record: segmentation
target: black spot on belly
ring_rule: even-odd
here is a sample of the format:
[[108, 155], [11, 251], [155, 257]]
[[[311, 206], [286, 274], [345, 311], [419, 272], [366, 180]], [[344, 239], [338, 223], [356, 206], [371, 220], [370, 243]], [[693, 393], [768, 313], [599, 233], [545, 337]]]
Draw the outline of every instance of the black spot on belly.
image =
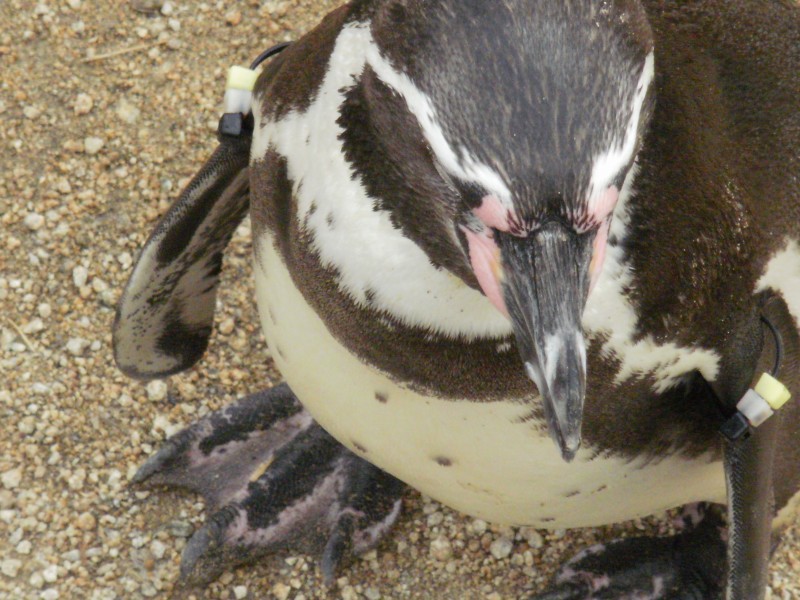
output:
[[572, 491], [566, 494], [565, 497], [570, 498], [576, 496], [580, 494], [580, 491], [578, 490], [574, 490], [576, 491]]
[[335, 218], [333, 214], [334, 213], [329, 213], [326, 217], [326, 223], [331, 230], [335, 229]]
[[286, 358], [283, 352], [279, 346], [276, 346], [276, 352], [281, 359], [286, 360]]
[[306, 213], [310, 216], [313, 215], [316, 211], [317, 210], [317, 206], [315, 202], [312, 201], [309, 207], [308, 213]]
[[379, 402], [385, 405], [388, 401], [388, 395], [384, 393], [380, 392], [375, 392], [375, 399]]
[[541, 522], [545, 523], [554, 522], [555, 520], [555, 518], [551, 517], [545, 517], [540, 519], [541, 521]]
[[598, 493], [603, 491], [607, 489], [607, 485], [604, 484], [597, 488], [594, 493]]
[[452, 466], [453, 462], [450, 458], [442, 456], [435, 457], [435, 462], [441, 466], [446, 467]]
[[364, 446], [354, 440], [350, 440], [354, 448], [358, 450], [358, 451], [366, 454], [368, 451]]

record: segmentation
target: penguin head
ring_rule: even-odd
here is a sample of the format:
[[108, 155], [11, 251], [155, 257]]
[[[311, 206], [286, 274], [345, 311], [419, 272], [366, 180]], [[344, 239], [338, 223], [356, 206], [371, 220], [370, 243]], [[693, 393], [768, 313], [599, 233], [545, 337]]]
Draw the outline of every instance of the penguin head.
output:
[[457, 240], [482, 291], [511, 321], [524, 368], [542, 395], [549, 431], [566, 461], [573, 458], [579, 447], [586, 377], [586, 349], [580, 319], [591, 287], [602, 269], [609, 225], [622, 185], [633, 166], [650, 111], [653, 72], [652, 33], [642, 6], [635, 0], [437, 0], [393, 0], [383, 4], [372, 25], [381, 61], [391, 66], [378, 75], [402, 96], [419, 124], [439, 174], [455, 190], [459, 205], [451, 208], [450, 235]]

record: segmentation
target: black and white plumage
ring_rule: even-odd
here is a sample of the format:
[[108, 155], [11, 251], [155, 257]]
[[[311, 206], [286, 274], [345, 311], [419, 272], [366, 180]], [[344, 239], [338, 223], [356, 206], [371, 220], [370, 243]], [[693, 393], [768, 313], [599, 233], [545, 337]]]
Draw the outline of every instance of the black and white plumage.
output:
[[[796, 392], [800, 306], [800, 154], [800, 15], [796, 6], [775, 0], [752, 7], [736, 1], [690, 2], [507, 2], [386, 0], [355, 2], [333, 13], [265, 68], [256, 90], [248, 185], [256, 251], [256, 279], [262, 323], [275, 360], [291, 388], [319, 424], [355, 454], [453, 507], [495, 521], [551, 527], [573, 527], [618, 521], [697, 500], [725, 501], [718, 399], [733, 395], [773, 358], [758, 317], [765, 311], [778, 326], [786, 348], [785, 382]], [[215, 161], [207, 169], [220, 184], [204, 201], [202, 182], [188, 190], [148, 243], [121, 304], [115, 342], [117, 359], [127, 372], [152, 377], [187, 367], [200, 357], [173, 340], [208, 337], [220, 254], [243, 212], [245, 165]], [[776, 507], [788, 506], [800, 486], [797, 409], [793, 404], [774, 423], [782, 452], [775, 461]]]

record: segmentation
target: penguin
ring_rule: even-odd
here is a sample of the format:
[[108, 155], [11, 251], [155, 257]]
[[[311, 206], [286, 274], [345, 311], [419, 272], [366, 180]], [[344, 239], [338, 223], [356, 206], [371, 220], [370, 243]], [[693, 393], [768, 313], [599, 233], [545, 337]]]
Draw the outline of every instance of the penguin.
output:
[[[248, 211], [252, 219], [257, 304], [268, 347], [286, 382], [213, 413], [177, 434], [140, 468], [134, 481], [186, 487], [204, 495], [211, 515], [183, 551], [182, 576], [210, 580], [225, 568], [284, 547], [321, 551], [321, 573], [330, 582], [343, 561], [374, 546], [397, 520], [406, 484], [464, 513], [498, 523], [561, 529], [601, 525], [686, 506], [685, 528], [673, 537], [628, 539], [588, 549], [567, 561], [550, 588], [534, 598], [764, 598], [770, 548], [800, 500], [800, 409], [795, 402], [768, 410], [755, 382], [770, 369], [793, 394], [800, 390], [800, 7], [789, 1], [547, 0], [353, 0], [263, 66], [241, 132], [222, 133], [220, 146], [163, 218], [143, 248], [118, 307], [114, 330], [115, 359], [124, 373], [143, 380], [183, 371], [201, 358], [210, 336], [224, 247]], [[756, 424], [742, 398], [759, 398], [770, 419]]]

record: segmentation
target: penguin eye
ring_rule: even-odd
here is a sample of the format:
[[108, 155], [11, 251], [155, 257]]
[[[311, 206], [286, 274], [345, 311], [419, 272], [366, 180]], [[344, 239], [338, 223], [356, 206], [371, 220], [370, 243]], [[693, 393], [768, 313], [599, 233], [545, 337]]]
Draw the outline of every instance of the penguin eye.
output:
[[455, 180], [453, 182], [465, 205], [470, 210], [480, 206], [482, 203], [484, 198], [487, 194], [481, 187], [474, 183]]

